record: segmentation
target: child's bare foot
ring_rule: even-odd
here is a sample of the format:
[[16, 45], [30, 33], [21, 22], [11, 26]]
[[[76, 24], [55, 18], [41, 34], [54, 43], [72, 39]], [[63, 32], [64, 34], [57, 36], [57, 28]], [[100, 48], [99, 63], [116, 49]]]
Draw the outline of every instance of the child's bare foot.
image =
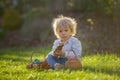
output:
[[54, 66], [55, 69], [58, 70], [64, 68], [64, 65], [60, 64], [61, 63], [56, 63]]

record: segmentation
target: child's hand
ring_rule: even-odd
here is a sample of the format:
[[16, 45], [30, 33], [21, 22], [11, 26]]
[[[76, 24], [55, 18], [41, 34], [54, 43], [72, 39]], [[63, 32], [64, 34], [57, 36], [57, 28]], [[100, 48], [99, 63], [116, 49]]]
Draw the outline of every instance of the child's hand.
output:
[[55, 50], [54, 52], [54, 56], [58, 57], [59, 56], [63, 56], [64, 54], [64, 50], [63, 52], [62, 48], [64, 45], [62, 42]]
[[58, 57], [59, 56], [64, 56], [64, 51], [62, 50], [55, 50], [54, 52], [54, 56]]

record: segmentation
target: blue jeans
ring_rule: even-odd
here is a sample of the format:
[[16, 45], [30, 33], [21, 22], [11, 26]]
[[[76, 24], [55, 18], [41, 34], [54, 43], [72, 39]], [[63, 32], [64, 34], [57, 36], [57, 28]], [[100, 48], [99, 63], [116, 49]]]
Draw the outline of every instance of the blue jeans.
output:
[[62, 57], [58, 58], [55, 57], [50, 54], [48, 54], [48, 57], [47, 55], [46, 60], [52, 69], [54, 69], [54, 65], [57, 63], [59, 63], [63, 65], [65, 65], [65, 63], [67, 59], [67, 58]]

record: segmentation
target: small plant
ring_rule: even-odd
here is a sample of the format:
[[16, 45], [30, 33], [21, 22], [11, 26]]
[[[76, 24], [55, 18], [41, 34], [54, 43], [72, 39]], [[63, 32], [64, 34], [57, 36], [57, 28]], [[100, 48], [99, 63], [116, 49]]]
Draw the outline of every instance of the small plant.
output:
[[0, 39], [3, 39], [5, 36], [5, 32], [1, 27], [0, 29]]

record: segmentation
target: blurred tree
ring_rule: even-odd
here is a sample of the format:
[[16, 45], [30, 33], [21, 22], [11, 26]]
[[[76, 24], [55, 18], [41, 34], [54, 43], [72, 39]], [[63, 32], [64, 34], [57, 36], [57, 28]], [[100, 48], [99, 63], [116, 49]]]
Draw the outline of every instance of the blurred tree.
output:
[[4, 6], [1, 2], [0, 4], [0, 17], [2, 17], [4, 13]]
[[11, 9], [6, 9], [5, 12], [4, 17], [3, 15], [3, 19], [2, 23], [3, 21], [2, 25], [3, 29], [8, 30], [15, 30], [19, 28], [20, 28], [21, 24], [21, 16], [19, 12], [15, 10]]
[[[114, 0], [113, 6], [114, 4], [113, 13], [113, 22], [115, 26], [114, 25], [115, 31], [116, 36], [115, 34], [116, 38], [115, 36], [116, 43], [118, 43], [120, 43], [120, 0], [116, 0], [115, 2]], [[119, 47], [120, 49], [120, 45], [117, 46], [118, 45], [116, 44], [116, 47]]]

